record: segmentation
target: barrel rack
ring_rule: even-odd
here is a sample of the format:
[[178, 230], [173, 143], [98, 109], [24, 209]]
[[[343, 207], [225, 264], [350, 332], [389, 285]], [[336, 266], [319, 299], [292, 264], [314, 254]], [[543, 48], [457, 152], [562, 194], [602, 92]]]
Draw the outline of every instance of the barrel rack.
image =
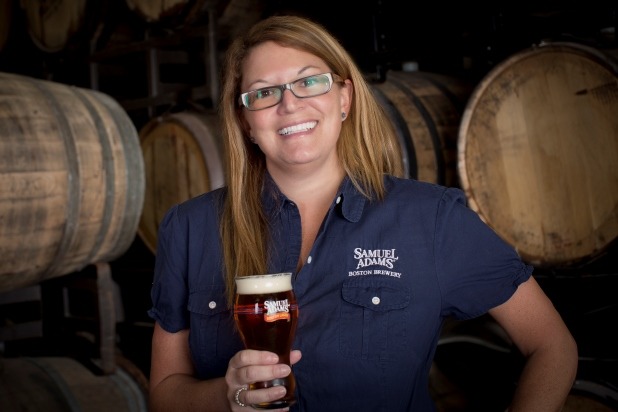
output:
[[37, 350], [44, 351], [46, 355], [56, 355], [73, 356], [83, 359], [100, 359], [100, 372], [104, 374], [113, 373], [116, 367], [116, 323], [123, 320], [123, 311], [116, 285], [112, 278], [110, 264], [102, 262], [89, 265], [81, 271], [45, 281], [38, 284], [0, 293], [0, 312], [2, 320], [0, 327], [0, 340], [3, 344], [3, 348], [9, 355], [14, 351], [22, 350], [24, 342], [39, 339], [46, 343]]

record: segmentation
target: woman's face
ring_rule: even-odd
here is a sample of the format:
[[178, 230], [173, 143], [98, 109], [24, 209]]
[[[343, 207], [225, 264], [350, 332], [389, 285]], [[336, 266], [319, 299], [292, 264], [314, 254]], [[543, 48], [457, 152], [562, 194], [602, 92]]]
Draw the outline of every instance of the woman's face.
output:
[[[248, 126], [249, 135], [265, 154], [268, 168], [272, 175], [281, 172], [310, 172], [319, 168], [340, 167], [336, 149], [342, 122], [342, 112], [348, 113], [352, 96], [352, 85], [350, 80], [346, 80], [345, 85], [334, 81], [331, 89], [327, 93], [312, 97], [298, 98], [291, 91], [286, 89], [279, 103], [271, 107], [253, 111], [243, 108], [244, 116]], [[242, 67], [242, 75], [241, 91], [246, 92], [261, 88], [289, 83], [304, 77], [331, 72], [325, 62], [312, 54], [292, 48], [283, 47], [273, 42], [266, 42], [254, 48], [246, 58]]]

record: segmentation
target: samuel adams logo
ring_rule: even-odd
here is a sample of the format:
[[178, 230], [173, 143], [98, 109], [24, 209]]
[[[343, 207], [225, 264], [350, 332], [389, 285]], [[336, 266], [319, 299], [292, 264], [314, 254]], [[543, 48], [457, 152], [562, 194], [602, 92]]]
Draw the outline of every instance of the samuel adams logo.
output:
[[373, 266], [381, 266], [388, 269], [393, 269], [397, 260], [399, 259], [395, 249], [378, 249], [368, 250], [360, 248], [354, 248], [354, 257], [357, 261], [356, 271], [349, 271], [349, 276], [378, 275], [383, 275], [396, 277], [400, 277], [401, 273], [388, 270], [376, 269], [363, 270], [361, 269]]
[[289, 309], [290, 305], [287, 299], [274, 301], [268, 300], [264, 302], [264, 308], [266, 311], [264, 314], [264, 320], [267, 322], [273, 322], [279, 320], [285, 320], [290, 321], [290, 316]]

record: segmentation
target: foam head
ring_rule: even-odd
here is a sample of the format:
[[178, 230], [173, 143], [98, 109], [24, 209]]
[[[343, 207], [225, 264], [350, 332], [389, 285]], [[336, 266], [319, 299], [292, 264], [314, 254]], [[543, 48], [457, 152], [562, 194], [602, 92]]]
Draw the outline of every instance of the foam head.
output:
[[292, 273], [288, 272], [284, 273], [247, 276], [236, 277], [235, 281], [236, 281], [237, 294], [258, 294], [282, 292], [292, 289], [291, 279]]

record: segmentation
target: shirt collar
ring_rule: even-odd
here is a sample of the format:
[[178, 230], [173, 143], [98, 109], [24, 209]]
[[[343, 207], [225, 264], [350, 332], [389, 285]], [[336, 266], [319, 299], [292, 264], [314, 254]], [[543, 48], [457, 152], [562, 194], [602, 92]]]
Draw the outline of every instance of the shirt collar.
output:
[[362, 215], [367, 198], [359, 192], [347, 175], [343, 181], [336, 199], [340, 199], [339, 203], [342, 216], [350, 222], [358, 222]]
[[[356, 188], [350, 179], [346, 176], [339, 188], [338, 193], [333, 201], [336, 202], [335, 208], [340, 211], [342, 217], [351, 222], [359, 222], [367, 200]], [[266, 172], [264, 182], [262, 193], [262, 204], [267, 215], [273, 216], [281, 211], [281, 209], [286, 202], [291, 202], [280, 190], [268, 172]]]

